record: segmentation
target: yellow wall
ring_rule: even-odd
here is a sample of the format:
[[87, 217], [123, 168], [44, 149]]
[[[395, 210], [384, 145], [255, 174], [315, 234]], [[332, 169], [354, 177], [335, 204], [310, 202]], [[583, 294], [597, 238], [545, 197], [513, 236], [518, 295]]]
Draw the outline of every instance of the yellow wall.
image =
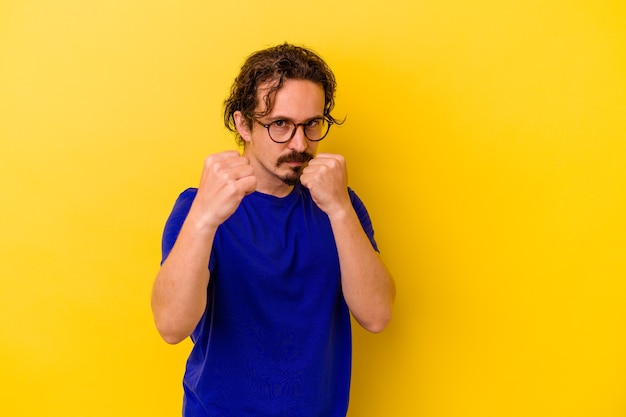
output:
[[394, 322], [382, 336], [356, 330], [351, 416], [496, 417], [623, 417], [626, 413], [626, 122], [626, 7], [622, 0], [333, 1], [222, 2], [145, 0], [78, 1], [9, 0], [0, 3], [0, 348], [0, 416], [171, 416], [180, 414], [181, 378], [189, 343], [171, 347], [158, 339], [148, 306], [151, 284], [158, 267], [161, 229], [177, 193], [196, 184], [205, 154], [234, 147], [234, 139], [221, 125], [221, 104], [244, 57], [251, 51], [287, 40], [317, 49], [335, 69], [339, 84], [337, 115], [349, 117], [323, 144], [324, 151], [344, 153], [349, 161], [351, 183], [369, 207], [384, 258], [397, 279], [398, 293]]

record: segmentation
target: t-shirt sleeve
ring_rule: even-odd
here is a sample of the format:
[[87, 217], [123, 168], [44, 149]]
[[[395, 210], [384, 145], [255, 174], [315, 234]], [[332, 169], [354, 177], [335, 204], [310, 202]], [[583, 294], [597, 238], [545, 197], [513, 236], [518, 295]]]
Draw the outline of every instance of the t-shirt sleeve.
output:
[[180, 194], [176, 201], [172, 210], [166, 222], [163, 233], [162, 240], [162, 256], [161, 265], [166, 260], [173, 247], [191, 207], [197, 193], [197, 189], [193, 188], [189, 188]]
[[374, 238], [374, 231], [372, 223], [366, 208], [362, 201], [353, 190], [349, 188], [348, 190], [352, 204], [363, 228], [371, 243], [374, 249], [379, 252], [376, 242]]

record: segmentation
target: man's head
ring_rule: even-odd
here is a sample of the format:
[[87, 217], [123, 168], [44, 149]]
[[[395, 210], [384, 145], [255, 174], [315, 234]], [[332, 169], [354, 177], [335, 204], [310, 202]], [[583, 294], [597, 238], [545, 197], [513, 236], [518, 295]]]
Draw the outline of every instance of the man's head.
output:
[[[306, 80], [320, 85], [324, 91], [324, 117], [334, 123], [338, 122], [330, 114], [334, 106], [334, 100], [336, 85], [335, 77], [328, 65], [314, 52], [308, 49], [284, 43], [280, 45], [256, 52], [249, 57], [242, 67], [240, 73], [233, 83], [229, 97], [225, 102], [224, 121], [227, 128], [237, 134], [238, 145], [244, 145], [245, 142], [237, 131], [234, 114], [239, 110], [247, 124], [251, 128], [254, 120], [264, 117], [272, 111], [275, 95], [287, 79], [298, 80]], [[259, 87], [263, 87], [263, 93], [259, 94]]]

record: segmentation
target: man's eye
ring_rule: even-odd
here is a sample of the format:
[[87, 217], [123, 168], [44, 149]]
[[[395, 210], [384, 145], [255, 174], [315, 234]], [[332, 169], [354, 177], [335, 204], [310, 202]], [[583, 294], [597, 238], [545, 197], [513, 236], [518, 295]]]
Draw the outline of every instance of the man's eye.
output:
[[306, 127], [317, 127], [320, 123], [320, 119], [314, 119], [312, 120], [311, 120], [306, 123]]
[[277, 120], [272, 123], [273, 124], [277, 127], [285, 127], [286, 125], [286, 121], [284, 120]]

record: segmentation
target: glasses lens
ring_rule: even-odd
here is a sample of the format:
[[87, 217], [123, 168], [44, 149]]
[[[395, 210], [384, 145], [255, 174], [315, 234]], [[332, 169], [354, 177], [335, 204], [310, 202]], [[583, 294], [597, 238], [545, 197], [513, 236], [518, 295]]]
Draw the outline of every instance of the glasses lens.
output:
[[319, 119], [315, 119], [308, 122], [304, 125], [305, 134], [308, 139], [312, 141], [319, 141], [325, 137], [329, 129], [329, 123], [325, 119], [321, 118]]
[[272, 139], [277, 142], [283, 142], [287, 141], [291, 138], [293, 130], [295, 129], [295, 125], [292, 122], [284, 120], [276, 120], [269, 125], [269, 134]]

